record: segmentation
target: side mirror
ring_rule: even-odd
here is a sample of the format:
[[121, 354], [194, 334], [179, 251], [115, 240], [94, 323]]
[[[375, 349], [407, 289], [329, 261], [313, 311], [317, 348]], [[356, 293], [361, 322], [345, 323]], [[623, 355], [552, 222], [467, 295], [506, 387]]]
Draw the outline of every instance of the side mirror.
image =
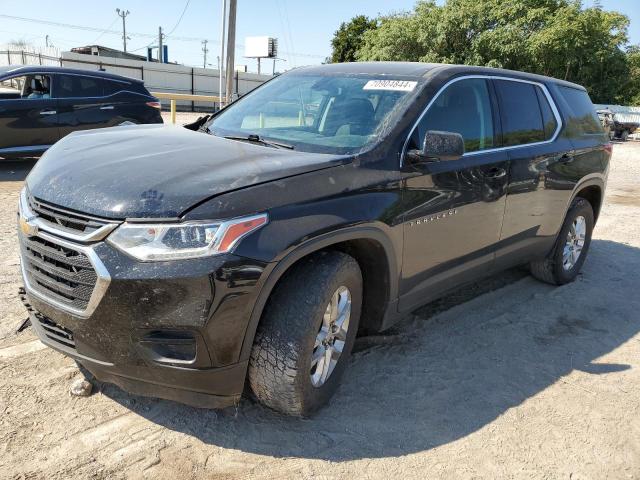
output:
[[408, 151], [408, 156], [413, 162], [418, 163], [428, 161], [443, 161], [456, 160], [463, 156], [464, 152], [464, 141], [462, 136], [458, 133], [442, 131], [426, 131], [422, 149], [416, 149]]

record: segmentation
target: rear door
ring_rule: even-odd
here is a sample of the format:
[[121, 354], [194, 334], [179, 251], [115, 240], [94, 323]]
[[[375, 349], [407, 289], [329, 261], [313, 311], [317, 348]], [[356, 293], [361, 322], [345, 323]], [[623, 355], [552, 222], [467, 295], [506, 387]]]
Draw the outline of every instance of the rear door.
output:
[[101, 78], [74, 74], [59, 74], [55, 76], [54, 87], [54, 94], [58, 100], [59, 117], [61, 135], [65, 136], [74, 131], [108, 127], [112, 126], [113, 112], [114, 108], [109, 98], [105, 96], [104, 82]]
[[460, 133], [464, 140], [466, 153], [458, 160], [429, 162], [418, 167], [409, 165], [402, 166], [405, 179], [403, 203], [405, 209], [404, 244], [400, 309], [407, 310], [438, 296], [442, 292], [487, 273], [493, 266], [494, 254], [499, 240], [505, 205], [505, 194], [509, 164], [507, 153], [499, 147], [499, 123], [497, 119], [497, 107], [489, 79], [472, 77], [459, 79], [448, 86], [433, 100], [411, 136], [408, 149], [420, 146], [427, 130], [436, 130]]
[[562, 125], [562, 120], [547, 87], [540, 83], [517, 79], [500, 78], [493, 81], [497, 93], [503, 132], [503, 144], [509, 153], [510, 167], [505, 214], [501, 237], [502, 248], [498, 253], [498, 261], [508, 264], [538, 256], [547, 252], [551, 246], [562, 219], [559, 213], [565, 211], [567, 189], [571, 190], [572, 185], [561, 180], [557, 173], [565, 169], [573, 158], [573, 146], [567, 139], [557, 138]]
[[14, 154], [44, 151], [60, 138], [58, 123], [57, 101], [50, 96], [51, 77], [47, 75], [24, 75], [16, 77], [7, 77], [2, 80], [4, 90], [15, 90], [14, 94], [8, 91], [0, 100], [0, 154]]
[[509, 154], [510, 170], [504, 222], [501, 237], [502, 248], [498, 253], [498, 261], [501, 267], [545, 254], [551, 247], [566, 210], [567, 199], [574, 185], [563, 173], [570, 169], [574, 156], [573, 146], [568, 139], [560, 135], [562, 120], [553, 98], [545, 85], [530, 81], [504, 78], [493, 80], [499, 102], [503, 133], [503, 143]]

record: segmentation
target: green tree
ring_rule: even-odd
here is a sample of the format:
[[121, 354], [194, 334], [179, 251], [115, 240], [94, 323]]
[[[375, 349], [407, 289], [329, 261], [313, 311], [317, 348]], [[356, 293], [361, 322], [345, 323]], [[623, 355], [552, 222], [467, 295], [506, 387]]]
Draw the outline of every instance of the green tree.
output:
[[627, 81], [624, 87], [621, 101], [619, 103], [636, 106], [640, 106], [640, 46], [631, 46], [627, 52], [627, 61], [629, 68], [629, 73]]
[[335, 33], [331, 43], [333, 49], [331, 61], [335, 63], [340, 62], [352, 62], [356, 60], [356, 53], [362, 44], [364, 33], [377, 27], [377, 21], [374, 19], [370, 19], [364, 15], [360, 15], [347, 22], [342, 23], [339, 28]]
[[627, 32], [629, 21], [623, 14], [603, 10], [599, 5], [584, 9], [580, 0], [448, 0], [440, 6], [432, 0], [418, 2], [412, 11], [384, 16], [378, 19], [378, 27], [364, 32], [362, 44], [356, 53], [357, 60], [398, 60], [466, 64], [505, 68], [543, 74], [580, 83], [587, 88], [593, 100], [598, 103], [626, 102], [630, 100], [628, 95], [638, 83], [629, 80], [634, 74], [631, 64], [634, 59], [640, 60], [638, 53], [625, 53], [624, 48], [628, 43]]

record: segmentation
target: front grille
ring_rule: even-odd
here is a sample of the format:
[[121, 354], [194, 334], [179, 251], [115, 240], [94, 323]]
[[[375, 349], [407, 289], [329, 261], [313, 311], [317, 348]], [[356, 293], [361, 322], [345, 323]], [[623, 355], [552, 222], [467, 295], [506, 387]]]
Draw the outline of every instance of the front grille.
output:
[[47, 317], [38, 312], [35, 312], [34, 316], [44, 331], [44, 334], [51, 340], [64, 346], [74, 349], [76, 348], [73, 333], [69, 329], [57, 324]]
[[28, 199], [29, 208], [38, 216], [60, 229], [66, 230], [75, 233], [89, 234], [106, 225], [107, 222], [94, 218], [80, 214], [67, 211], [51, 204], [41, 201], [30, 195]]
[[29, 237], [21, 236], [21, 242], [23, 269], [29, 283], [34, 290], [62, 304], [72, 308], [82, 310], [86, 310], [97, 281], [97, 274], [88, 257], [81, 252], [39, 237]]

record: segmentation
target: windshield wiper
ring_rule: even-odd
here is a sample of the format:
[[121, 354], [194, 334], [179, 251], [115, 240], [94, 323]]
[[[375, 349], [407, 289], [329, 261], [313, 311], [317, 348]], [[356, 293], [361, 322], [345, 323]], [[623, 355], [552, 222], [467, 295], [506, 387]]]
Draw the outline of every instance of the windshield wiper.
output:
[[254, 134], [251, 134], [245, 137], [241, 136], [224, 136], [223, 138], [232, 140], [243, 141], [254, 143], [275, 148], [281, 148], [293, 150], [295, 147], [292, 145], [287, 144], [273, 141], [262, 138], [258, 135]]

